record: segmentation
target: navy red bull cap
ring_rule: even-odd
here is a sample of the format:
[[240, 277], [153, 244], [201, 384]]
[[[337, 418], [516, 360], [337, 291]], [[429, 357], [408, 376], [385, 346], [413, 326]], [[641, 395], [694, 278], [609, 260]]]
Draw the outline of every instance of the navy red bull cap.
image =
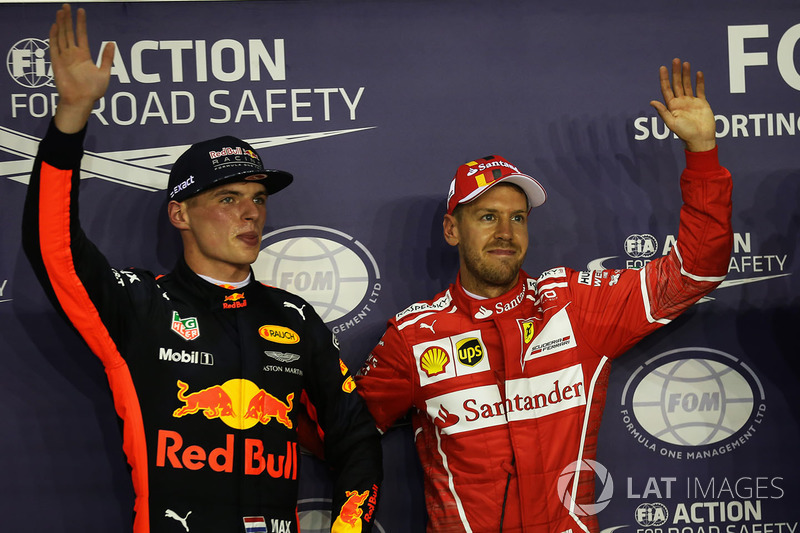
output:
[[520, 187], [526, 195], [529, 209], [542, 205], [546, 199], [546, 192], [539, 182], [529, 175], [521, 173], [517, 167], [498, 155], [492, 155], [460, 165], [450, 185], [447, 203], [447, 213], [452, 214], [455, 208], [460, 204], [471, 202], [487, 191], [493, 186], [500, 182], [512, 183]]
[[168, 200], [182, 201], [203, 191], [222, 184], [241, 181], [258, 181], [263, 184], [269, 195], [276, 193], [290, 184], [293, 179], [293, 175], [285, 171], [274, 169], [265, 169], [261, 159], [255, 150], [247, 142], [231, 136], [224, 136], [194, 144], [179, 157], [171, 169], [167, 189]]

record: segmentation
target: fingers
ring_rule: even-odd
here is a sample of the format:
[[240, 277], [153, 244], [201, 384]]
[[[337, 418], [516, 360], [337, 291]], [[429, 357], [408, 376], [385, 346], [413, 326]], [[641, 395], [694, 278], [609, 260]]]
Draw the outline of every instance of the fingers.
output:
[[66, 49], [73, 45], [75, 41], [74, 39], [73, 24], [71, 9], [69, 4], [63, 4], [61, 11], [63, 14], [61, 18], [60, 39], [60, 43], [62, 49]]
[[684, 87], [682, 77], [681, 63], [679, 59], [675, 58], [672, 62], [672, 90], [675, 97], [682, 97], [684, 94]]
[[[86, 17], [86, 13], [84, 9], [80, 8], [77, 12], [77, 23], [76, 27], [77, 41], [77, 45], [82, 48], [88, 49], [89, 45], [88, 41], [88, 37]], [[70, 28], [71, 30], [71, 23]]]
[[[670, 74], [670, 69], [664, 66], [659, 67], [659, 71], [661, 90], [665, 102], [668, 107], [673, 99], [685, 97], [695, 97], [695, 90], [693, 89], [691, 77], [691, 66], [689, 62], [683, 62], [678, 58], [674, 58], [671, 65], [671, 77]], [[696, 75], [696, 93], [698, 98], [705, 98], [705, 86], [703, 73], [698, 71]]]
[[659, 69], [660, 86], [663, 99], [668, 106], [669, 103], [674, 97], [667, 67], [661, 66]]
[[[684, 95], [689, 96], [693, 96], [693, 92], [691, 80], [691, 68], [689, 62], [684, 62], [682, 65], [682, 69], [681, 73], [682, 79], [683, 91]], [[679, 62], [681, 61], [677, 60]]]
[[57, 56], [68, 48], [72, 42], [72, 23], [71, 10], [69, 4], [65, 4], [56, 12], [56, 20], [51, 27], [50, 36], [50, 43], [51, 53]]
[[697, 71], [696, 76], [696, 85], [697, 97], [704, 99], [706, 98], [705, 92], [705, 88], [704, 75], [702, 71]]

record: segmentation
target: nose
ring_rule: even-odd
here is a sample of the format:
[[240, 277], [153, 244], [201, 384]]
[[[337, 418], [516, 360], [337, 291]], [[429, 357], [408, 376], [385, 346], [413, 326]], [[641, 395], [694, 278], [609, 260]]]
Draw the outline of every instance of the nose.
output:
[[255, 202], [251, 201], [242, 202], [242, 206], [241, 217], [245, 220], [251, 221], [258, 218], [261, 209]]
[[510, 220], [504, 218], [500, 218], [495, 228], [495, 238], [499, 240], [506, 240], [510, 241], [513, 235], [512, 224]]

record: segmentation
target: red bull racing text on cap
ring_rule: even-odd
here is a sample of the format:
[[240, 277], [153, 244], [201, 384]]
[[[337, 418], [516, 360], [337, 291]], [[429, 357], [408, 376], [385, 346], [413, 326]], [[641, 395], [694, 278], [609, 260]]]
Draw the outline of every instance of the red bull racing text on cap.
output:
[[182, 201], [210, 188], [227, 183], [241, 181], [258, 181], [263, 184], [268, 194], [274, 194], [289, 185], [293, 179], [292, 174], [281, 170], [265, 168], [261, 159], [257, 153], [246, 141], [230, 136], [224, 136], [194, 144], [181, 155], [171, 169], [167, 189], [168, 200]]

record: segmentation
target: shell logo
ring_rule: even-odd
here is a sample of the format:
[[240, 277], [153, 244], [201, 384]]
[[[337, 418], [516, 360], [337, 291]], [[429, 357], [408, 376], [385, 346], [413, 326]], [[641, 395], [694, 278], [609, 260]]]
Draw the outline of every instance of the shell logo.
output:
[[450, 361], [450, 357], [446, 351], [439, 347], [431, 347], [422, 354], [420, 358], [420, 366], [425, 373], [429, 377], [435, 376], [444, 372], [446, 366]]

